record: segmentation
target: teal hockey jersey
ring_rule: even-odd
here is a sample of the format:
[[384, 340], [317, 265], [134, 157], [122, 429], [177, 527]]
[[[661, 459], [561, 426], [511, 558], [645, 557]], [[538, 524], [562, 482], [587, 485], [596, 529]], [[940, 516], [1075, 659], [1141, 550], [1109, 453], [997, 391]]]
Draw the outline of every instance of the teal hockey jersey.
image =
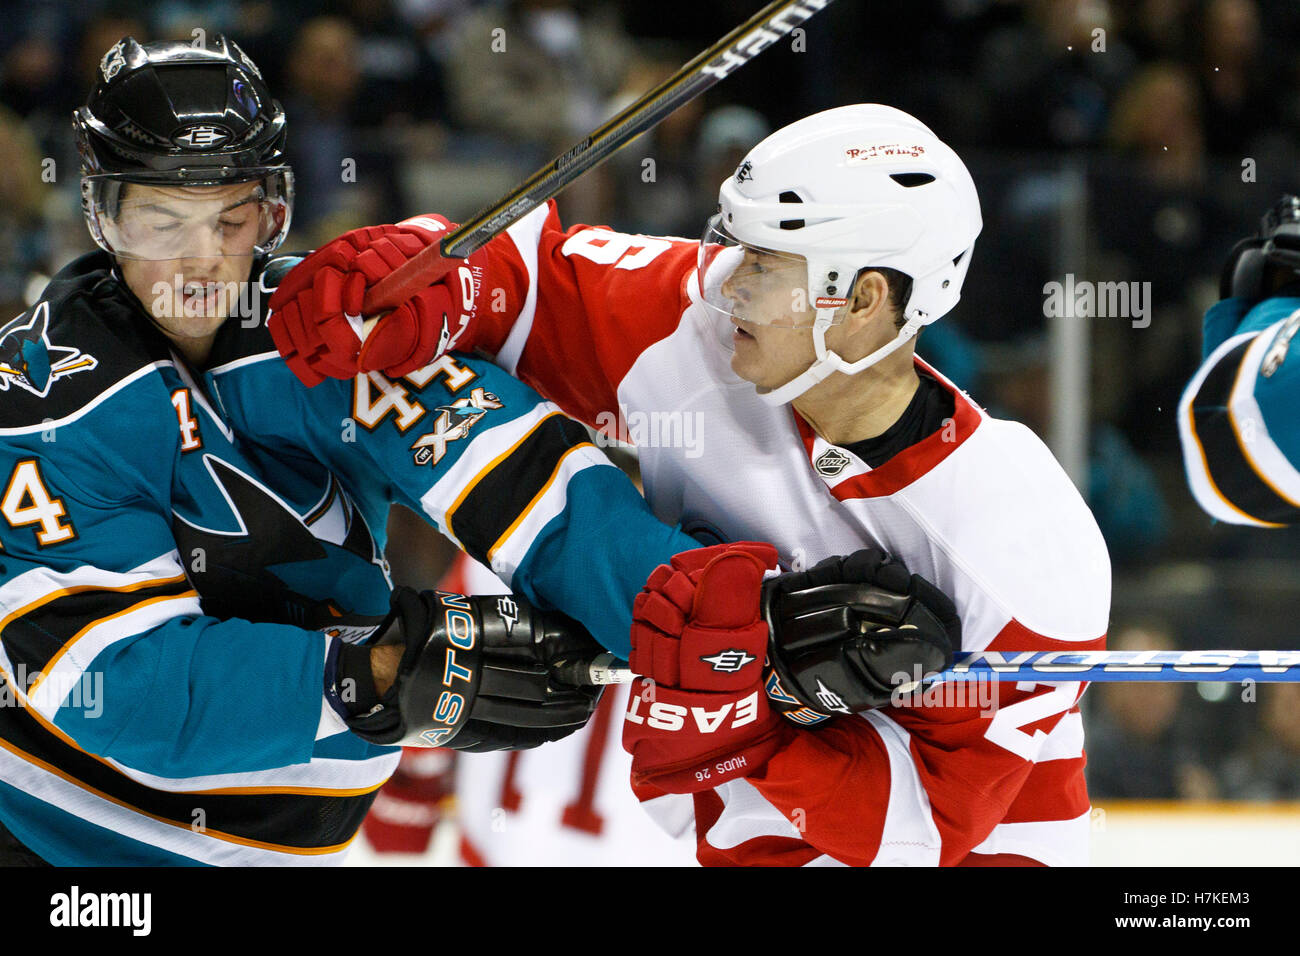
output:
[[396, 382], [374, 373], [305, 390], [282, 363], [264, 326], [264, 303], [293, 256], [254, 264], [249, 315], [226, 320], [205, 371], [190, 370], [116, 276], [107, 254], [80, 258], [53, 279], [39, 304], [0, 330], [0, 822], [42, 858], [61, 865], [274, 864], [339, 863], [379, 787], [395, 767], [400, 750], [371, 744], [349, 732], [327, 694], [326, 662], [335, 641], [367, 641], [387, 613], [390, 584], [383, 548], [387, 510], [394, 501], [412, 507], [530, 600], [575, 616], [608, 648], [626, 656], [632, 600], [653, 568], [696, 542], [655, 520], [631, 483], [589, 443], [585, 430], [497, 367], [467, 356], [449, 356]]
[[1300, 342], [1292, 342], [1300, 325], [1300, 296], [1277, 296], [1252, 305], [1240, 298], [1223, 299], [1205, 313], [1204, 361], [1185, 389], [1177, 414], [1185, 467], [1189, 484], [1200, 506], [1210, 515], [1225, 522], [1263, 527], [1279, 527], [1300, 521], [1300, 421], [1295, 414], [1300, 398]]

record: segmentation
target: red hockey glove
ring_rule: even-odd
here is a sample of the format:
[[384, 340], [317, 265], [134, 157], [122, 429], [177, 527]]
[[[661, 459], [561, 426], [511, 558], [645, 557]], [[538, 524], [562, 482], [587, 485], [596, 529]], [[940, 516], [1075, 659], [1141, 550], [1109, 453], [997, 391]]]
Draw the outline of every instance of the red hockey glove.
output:
[[363, 371], [380, 370], [395, 378], [427, 365], [452, 346], [473, 307], [474, 281], [463, 260], [447, 260], [448, 274], [430, 277], [430, 284], [382, 319], [363, 340], [362, 304], [367, 290], [425, 248], [438, 242], [454, 224], [438, 216], [425, 216], [402, 224], [367, 227], [345, 233], [304, 259], [285, 278], [271, 297], [268, 327], [278, 349], [295, 375], [309, 387], [329, 377], [347, 379]]
[[777, 551], [769, 544], [741, 542], [683, 552], [655, 570], [634, 602], [629, 667], [640, 676], [633, 684], [624, 724], [623, 747], [633, 755], [633, 786], [650, 784], [664, 791], [682, 793], [706, 790], [758, 770], [777, 748], [780, 719], [769, 707], [762, 679], [769, 632], [760, 611], [764, 570], [777, 567]]
[[368, 843], [379, 853], [401, 852], [420, 853], [427, 851], [433, 834], [453, 799], [454, 764], [455, 752], [441, 749], [405, 748], [399, 765], [393, 776], [380, 790], [362, 827]]

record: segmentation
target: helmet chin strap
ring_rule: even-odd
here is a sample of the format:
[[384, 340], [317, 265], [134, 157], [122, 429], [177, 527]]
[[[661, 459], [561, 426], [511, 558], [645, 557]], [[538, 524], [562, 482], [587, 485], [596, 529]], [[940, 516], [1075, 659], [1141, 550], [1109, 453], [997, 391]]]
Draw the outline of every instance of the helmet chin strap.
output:
[[850, 375], [858, 374], [887, 357], [916, 335], [924, 323], [925, 313], [916, 313], [910, 316], [893, 340], [863, 358], [851, 363], [826, 347], [825, 338], [836, 309], [818, 309], [813, 327], [813, 338], [817, 359], [808, 369], [784, 385], [770, 390], [757, 387], [758, 395], [768, 404], [781, 405], [789, 403], [837, 371]]

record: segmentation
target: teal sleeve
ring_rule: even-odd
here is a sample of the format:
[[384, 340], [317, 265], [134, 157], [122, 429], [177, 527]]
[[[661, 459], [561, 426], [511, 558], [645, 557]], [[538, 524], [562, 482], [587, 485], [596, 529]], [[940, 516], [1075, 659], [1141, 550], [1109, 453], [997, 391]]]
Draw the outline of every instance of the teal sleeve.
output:
[[678, 552], [699, 546], [688, 535], [657, 520], [631, 481], [592, 444], [586, 429], [524, 384], [486, 361], [456, 354], [396, 383], [375, 372], [350, 381], [329, 380], [309, 390], [299, 385], [281, 361], [261, 363], [254, 368], [265, 381], [261, 388], [294, 393], [300, 413], [265, 418], [249, 430], [253, 434], [270, 433], [301, 444], [343, 478], [350, 491], [373, 508], [395, 501], [409, 506], [533, 603], [559, 610], [581, 621], [604, 646], [625, 657], [628, 650], [631, 602], [652, 570]]

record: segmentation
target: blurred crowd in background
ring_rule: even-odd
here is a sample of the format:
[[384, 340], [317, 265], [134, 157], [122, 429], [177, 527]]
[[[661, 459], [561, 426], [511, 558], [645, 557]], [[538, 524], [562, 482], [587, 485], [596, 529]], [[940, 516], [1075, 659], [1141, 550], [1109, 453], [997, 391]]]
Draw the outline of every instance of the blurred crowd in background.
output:
[[[1044, 284], [1065, 279], [1150, 283], [1150, 318], [1091, 317], [1090, 443], [1084, 491], [1108, 540], [1115, 568], [1113, 648], [1298, 647], [1300, 612], [1300, 533], [1216, 526], [1195, 507], [1183, 481], [1175, 418], [1180, 391], [1200, 359], [1200, 315], [1215, 299], [1225, 254], [1283, 191], [1300, 191], [1300, 2], [1284, 0], [840, 0], [795, 35], [675, 114], [559, 198], [565, 222], [606, 223], [624, 231], [697, 237], [716, 202], [717, 186], [765, 133], [814, 111], [851, 102], [884, 102], [916, 114], [963, 155], [980, 189], [985, 222], [958, 310], [924, 333], [918, 350], [997, 415], [1021, 420], [1046, 437], [1051, 416]], [[298, 186], [290, 249], [308, 249], [352, 227], [432, 211], [464, 219], [757, 10], [760, 0], [163, 0], [4, 3], [0, 45], [0, 317], [16, 314], [34, 300], [49, 275], [92, 246], [81, 217], [70, 113], [86, 99], [103, 53], [122, 36], [194, 41], [225, 32], [256, 61], [289, 116], [288, 152]], [[1086, 697], [1093, 797], [1300, 799], [1300, 685], [1136, 685], [1096, 687]]]

